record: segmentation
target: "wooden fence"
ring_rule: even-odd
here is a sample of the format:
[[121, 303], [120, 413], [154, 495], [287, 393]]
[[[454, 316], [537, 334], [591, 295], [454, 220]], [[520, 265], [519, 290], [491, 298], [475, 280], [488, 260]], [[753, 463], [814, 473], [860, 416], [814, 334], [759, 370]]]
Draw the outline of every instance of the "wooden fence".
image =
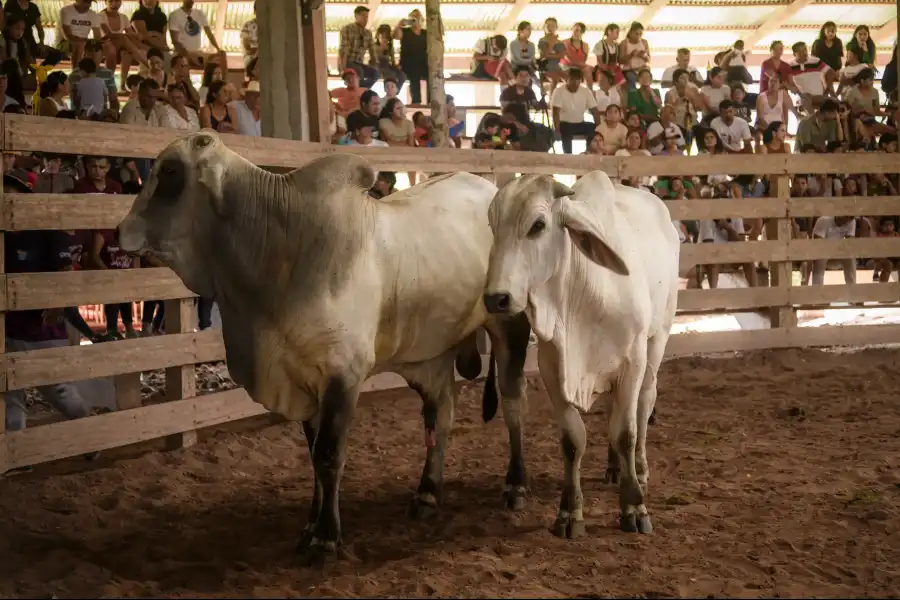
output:
[[[788, 182], [792, 173], [875, 173], [900, 171], [898, 155], [879, 154], [682, 157], [611, 157], [565, 156], [506, 151], [339, 147], [251, 137], [223, 136], [228, 145], [252, 162], [265, 167], [297, 167], [327, 153], [352, 151], [368, 157], [378, 169], [494, 173], [580, 174], [599, 168], [618, 178], [640, 175], [695, 175], [754, 172], [774, 179], [773, 198], [730, 200], [694, 200], [669, 203], [674, 219], [703, 219], [737, 217], [767, 219], [767, 241], [685, 245], [682, 250], [683, 265], [769, 262], [771, 286], [745, 289], [685, 290], [679, 294], [679, 310], [697, 312], [763, 310], [772, 315], [772, 329], [672, 335], [667, 351], [671, 356], [784, 347], [847, 346], [900, 342], [900, 324], [835, 327], [797, 327], [796, 309], [839, 302], [900, 301], [900, 284], [867, 284], [791, 287], [791, 262], [821, 258], [900, 257], [900, 241], [894, 239], [790, 240], [791, 216], [852, 215], [900, 215], [900, 197], [789, 198]], [[0, 354], [0, 392], [99, 377], [114, 377], [118, 411], [0, 434], [0, 471], [164, 437], [171, 448], [193, 444], [198, 429], [266, 413], [239, 389], [197, 397], [194, 364], [224, 359], [224, 346], [216, 330], [194, 333], [192, 295], [169, 269], [155, 268], [117, 271], [90, 271], [0, 275], [0, 311], [10, 311], [154, 299], [166, 299], [166, 335], [98, 344]], [[0, 132], [3, 150], [151, 158], [180, 134], [176, 131], [4, 114]], [[98, 229], [115, 228], [132, 204], [130, 196], [8, 194], [0, 202], [0, 231]], [[166, 372], [167, 401], [142, 407], [139, 372], [160, 369]], [[370, 380], [367, 389], [399, 384], [397, 378]]]

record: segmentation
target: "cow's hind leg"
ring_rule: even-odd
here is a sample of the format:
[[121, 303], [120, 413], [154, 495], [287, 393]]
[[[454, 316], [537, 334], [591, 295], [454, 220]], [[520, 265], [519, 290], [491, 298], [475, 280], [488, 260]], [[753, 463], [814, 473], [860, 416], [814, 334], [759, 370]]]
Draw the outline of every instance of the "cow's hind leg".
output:
[[663, 359], [669, 334], [668, 327], [661, 333], [648, 340], [647, 351], [647, 364], [638, 399], [637, 424], [636, 471], [639, 482], [644, 488], [644, 494], [649, 480], [649, 468], [646, 453], [646, 443], [648, 426], [653, 423], [653, 417], [657, 397], [658, 377], [658, 371]]
[[445, 454], [454, 420], [456, 393], [454, 384], [453, 365], [454, 355], [448, 354], [412, 369], [405, 368], [401, 374], [406, 378], [411, 388], [417, 391], [423, 400], [423, 417], [425, 429], [426, 460], [417, 490], [409, 505], [408, 513], [411, 518], [427, 517], [440, 507], [442, 500]]
[[525, 507], [527, 491], [527, 476], [524, 455], [524, 434], [523, 429], [525, 413], [527, 408], [526, 385], [524, 369], [531, 329], [525, 313], [490, 322], [487, 327], [490, 334], [493, 354], [497, 363], [498, 377], [504, 420], [508, 429], [510, 454], [504, 490], [504, 501], [508, 509], [519, 510]]
[[541, 374], [547, 388], [547, 393], [553, 405], [554, 414], [560, 429], [560, 439], [564, 464], [564, 483], [557, 517], [551, 529], [552, 533], [558, 537], [573, 539], [586, 533], [583, 512], [583, 497], [580, 481], [580, 469], [586, 446], [586, 430], [578, 410], [567, 402], [564, 396], [558, 370], [559, 364], [555, 349], [548, 344], [541, 343], [538, 357]]
[[319, 425], [313, 446], [313, 460], [317, 482], [317, 487], [321, 487], [321, 509], [312, 530], [312, 534], [306, 553], [306, 564], [322, 564], [328, 556], [334, 555], [341, 543], [341, 529], [339, 505], [339, 487], [344, 466], [349, 429], [351, 425], [358, 397], [358, 381], [349, 382], [343, 375], [329, 377], [320, 402]]
[[[609, 422], [609, 436], [618, 454], [620, 469], [619, 491], [620, 499], [620, 526], [623, 531], [649, 533], [652, 528], [650, 518], [644, 503], [644, 493], [637, 474], [636, 463], [636, 449], [638, 438], [638, 409], [639, 399], [647, 366], [647, 341], [638, 340], [622, 368], [617, 384], [615, 400]], [[644, 423], [649, 415], [645, 414]]]

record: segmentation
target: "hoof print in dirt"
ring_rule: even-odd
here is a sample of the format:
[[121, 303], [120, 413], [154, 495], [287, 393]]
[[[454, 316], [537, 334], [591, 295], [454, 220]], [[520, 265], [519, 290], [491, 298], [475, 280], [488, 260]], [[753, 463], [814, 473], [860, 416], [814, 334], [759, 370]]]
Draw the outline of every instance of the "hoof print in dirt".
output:
[[630, 533], [635, 533], [648, 534], [652, 532], [652, 523], [649, 515], [642, 515], [639, 517], [634, 514], [629, 514], [631, 515], [620, 516], [620, 528], [623, 532]]
[[440, 509], [437, 501], [432, 495], [425, 496], [415, 496], [411, 499], [407, 509], [407, 515], [410, 519], [417, 520], [429, 519], [437, 514]]
[[806, 419], [806, 411], [801, 407], [796, 407], [796, 406], [788, 409], [786, 412], [787, 417], [802, 420]]
[[503, 501], [506, 508], [512, 511], [519, 511], [525, 508], [526, 504], [526, 492], [524, 488], [514, 488], [503, 491]]
[[554, 523], [550, 530], [553, 535], [557, 537], [569, 539], [575, 539], [582, 536], [587, 532], [584, 520], [578, 521], [571, 518], [567, 518], [559, 517]]

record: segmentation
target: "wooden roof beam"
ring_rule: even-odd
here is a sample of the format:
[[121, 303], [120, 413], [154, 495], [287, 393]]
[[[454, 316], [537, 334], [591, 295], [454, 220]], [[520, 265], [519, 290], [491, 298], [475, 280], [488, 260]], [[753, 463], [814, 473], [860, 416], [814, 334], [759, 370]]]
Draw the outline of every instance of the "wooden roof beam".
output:
[[886, 44], [892, 37], [896, 37], [898, 32], [898, 20], [896, 16], [877, 29], [871, 30], [871, 38], [877, 45]]
[[370, 12], [369, 15], [369, 23], [372, 27], [377, 21], [377, 15], [381, 4], [381, 0], [369, 0], [366, 5]]
[[494, 30], [495, 35], [503, 35], [512, 30], [524, 9], [530, 4], [531, 0], [515, 0], [514, 4], [510, 8], [505, 15], [500, 18]]
[[762, 40], [779, 30], [792, 18], [802, 10], [814, 2], [812, 0], [795, 0], [790, 4], [776, 11], [754, 31], [751, 35], [744, 39], [745, 48], [750, 49]]
[[635, 21], [640, 23], [645, 27], [649, 27], [652, 21], [663, 8], [668, 4], [668, 0], [652, 0], [638, 17]]
[[216, 11], [216, 18], [214, 32], [217, 40], [220, 45], [223, 44], [226, 25], [226, 20], [228, 5], [228, 0], [218, 0]]

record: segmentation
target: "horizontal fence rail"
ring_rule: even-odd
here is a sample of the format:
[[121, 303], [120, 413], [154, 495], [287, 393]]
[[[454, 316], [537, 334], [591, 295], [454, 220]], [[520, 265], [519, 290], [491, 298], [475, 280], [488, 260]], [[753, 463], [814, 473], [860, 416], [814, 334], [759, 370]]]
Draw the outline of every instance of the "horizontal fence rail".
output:
[[[684, 221], [734, 218], [765, 219], [768, 240], [682, 245], [682, 268], [710, 264], [764, 263], [770, 268], [771, 286], [729, 289], [686, 289], [679, 292], [678, 311], [693, 313], [756, 311], [770, 316], [771, 329], [673, 334], [667, 347], [667, 356], [794, 347], [847, 346], [900, 343], [900, 324], [835, 327], [797, 327], [796, 309], [844, 303], [900, 302], [900, 283], [791, 286], [792, 262], [820, 259], [900, 257], [900, 240], [873, 237], [841, 240], [790, 239], [790, 220], [795, 217], [900, 215], [900, 197], [789, 198], [789, 176], [799, 173], [888, 173], [900, 171], [900, 156], [877, 153], [833, 155], [739, 155], [687, 157], [622, 157], [566, 156], [510, 151], [346, 147], [222, 134], [224, 143], [253, 163], [268, 167], [295, 168], [328, 154], [347, 152], [365, 156], [377, 169], [435, 172], [582, 174], [599, 169], [614, 177], [751, 173], [770, 176], [772, 198], [668, 200], [671, 218]], [[0, 354], [0, 392], [94, 378], [113, 378], [119, 410], [99, 416], [33, 427], [20, 432], [0, 433], [0, 471], [163, 437], [170, 447], [189, 446], [198, 429], [267, 413], [239, 389], [197, 397], [194, 364], [224, 360], [224, 347], [219, 331], [193, 332], [193, 294], [168, 268], [141, 269], [0, 275], [0, 311], [14, 311], [148, 300], [166, 300], [166, 335], [96, 344]], [[0, 139], [5, 150], [13, 151], [152, 158], [182, 134], [178, 131], [5, 114], [0, 121]], [[0, 225], [3, 231], [110, 229], [116, 227], [132, 206], [134, 196], [9, 193], [0, 198]], [[163, 369], [166, 373], [166, 402], [141, 406], [139, 372]], [[534, 355], [529, 355], [528, 366], [535, 369]], [[369, 383], [366, 389], [377, 389], [382, 384]]]

